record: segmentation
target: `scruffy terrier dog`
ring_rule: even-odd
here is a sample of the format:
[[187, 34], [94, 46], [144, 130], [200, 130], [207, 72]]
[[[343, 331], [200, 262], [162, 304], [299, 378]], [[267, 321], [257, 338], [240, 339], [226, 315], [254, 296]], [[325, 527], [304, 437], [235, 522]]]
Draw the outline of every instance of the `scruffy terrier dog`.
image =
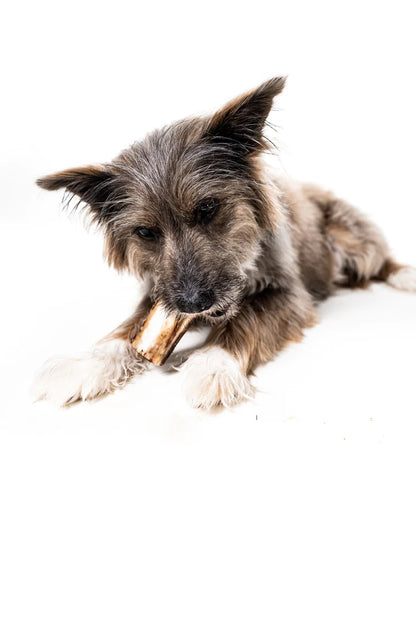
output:
[[134, 314], [83, 357], [47, 361], [37, 380], [37, 396], [66, 405], [81, 399], [94, 399], [124, 385], [133, 376], [144, 371], [147, 365], [130, 346], [155, 300], [161, 301], [168, 310], [193, 316], [194, 322], [212, 326], [205, 346], [191, 354], [182, 367], [186, 392], [194, 407], [231, 406], [253, 393], [249, 377], [258, 364], [268, 362], [290, 341], [300, 341], [304, 329], [316, 323], [315, 303], [328, 297], [337, 286], [360, 287], [375, 279], [397, 288], [416, 292], [416, 269], [396, 264], [380, 231], [352, 206], [319, 187], [276, 178], [267, 168], [262, 157], [267, 145], [262, 133], [275, 96], [281, 92], [286, 80], [279, 76], [240, 96], [210, 117], [188, 119], [149, 134], [143, 141], [135, 143], [109, 164], [70, 169], [41, 178], [37, 183], [46, 190], [65, 189], [79, 200], [105, 234], [107, 261], [117, 269], [128, 271], [148, 285], [147, 292]]

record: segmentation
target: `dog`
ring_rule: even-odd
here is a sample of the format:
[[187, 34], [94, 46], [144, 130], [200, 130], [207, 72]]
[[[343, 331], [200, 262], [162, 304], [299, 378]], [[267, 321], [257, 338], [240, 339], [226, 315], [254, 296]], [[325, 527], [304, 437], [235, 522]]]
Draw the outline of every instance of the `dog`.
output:
[[36, 382], [36, 396], [65, 405], [102, 396], [122, 386], [149, 366], [130, 346], [155, 301], [161, 302], [168, 311], [191, 316], [194, 325], [208, 324], [211, 330], [204, 346], [191, 354], [180, 369], [189, 403], [198, 408], [229, 407], [254, 394], [250, 376], [258, 365], [272, 360], [289, 342], [302, 340], [303, 330], [316, 324], [316, 305], [340, 287], [365, 287], [372, 279], [384, 282], [398, 289], [416, 292], [416, 269], [396, 263], [380, 230], [350, 204], [313, 184], [304, 184], [277, 177], [265, 163], [264, 154], [269, 148], [263, 131], [275, 97], [284, 89], [285, 77], [276, 77], [234, 100], [211, 116], [183, 120], [149, 134], [144, 140], [134, 143], [109, 164], [69, 169], [40, 178], [37, 182], [45, 190], [65, 189], [89, 215], [104, 233], [106, 259], [119, 271], [125, 270], [146, 284], [146, 293], [133, 315], [81, 357], [48, 361], [40, 372]]

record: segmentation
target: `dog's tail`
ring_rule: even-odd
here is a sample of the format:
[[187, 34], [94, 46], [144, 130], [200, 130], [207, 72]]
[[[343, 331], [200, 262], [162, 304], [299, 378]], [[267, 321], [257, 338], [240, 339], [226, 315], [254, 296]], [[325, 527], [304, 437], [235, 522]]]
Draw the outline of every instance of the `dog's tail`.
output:
[[378, 277], [381, 281], [385, 281], [390, 286], [399, 290], [416, 293], [416, 267], [401, 265], [390, 259], [385, 261], [385, 262]]

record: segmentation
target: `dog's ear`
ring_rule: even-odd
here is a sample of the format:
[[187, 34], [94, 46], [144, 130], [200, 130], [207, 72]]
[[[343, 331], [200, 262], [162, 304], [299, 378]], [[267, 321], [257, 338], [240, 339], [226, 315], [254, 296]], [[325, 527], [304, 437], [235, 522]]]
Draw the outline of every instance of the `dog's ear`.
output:
[[269, 114], [273, 103], [273, 98], [283, 90], [286, 81], [286, 77], [275, 77], [265, 82], [255, 89], [237, 98], [215, 113], [208, 123], [208, 136], [228, 142], [233, 145], [236, 150], [240, 150], [245, 154], [265, 148], [262, 139], [264, 125]]
[[100, 222], [111, 212], [111, 200], [114, 196], [115, 190], [115, 175], [110, 166], [93, 166], [89, 166], [69, 169], [39, 178], [36, 183], [42, 188], [48, 190], [56, 190], [64, 188], [72, 195], [78, 196], [80, 200], [89, 206], [94, 218]]

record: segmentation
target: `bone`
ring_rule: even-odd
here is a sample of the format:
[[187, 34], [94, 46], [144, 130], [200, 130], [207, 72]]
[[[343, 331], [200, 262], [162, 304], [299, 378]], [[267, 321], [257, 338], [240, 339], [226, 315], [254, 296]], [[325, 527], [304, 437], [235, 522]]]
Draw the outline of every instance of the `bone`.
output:
[[174, 314], [168, 314], [160, 303], [156, 303], [151, 310], [148, 316], [137, 335], [132, 341], [132, 345], [140, 355], [157, 366], [163, 365], [179, 341], [183, 336], [191, 323], [192, 317], [179, 317]]

